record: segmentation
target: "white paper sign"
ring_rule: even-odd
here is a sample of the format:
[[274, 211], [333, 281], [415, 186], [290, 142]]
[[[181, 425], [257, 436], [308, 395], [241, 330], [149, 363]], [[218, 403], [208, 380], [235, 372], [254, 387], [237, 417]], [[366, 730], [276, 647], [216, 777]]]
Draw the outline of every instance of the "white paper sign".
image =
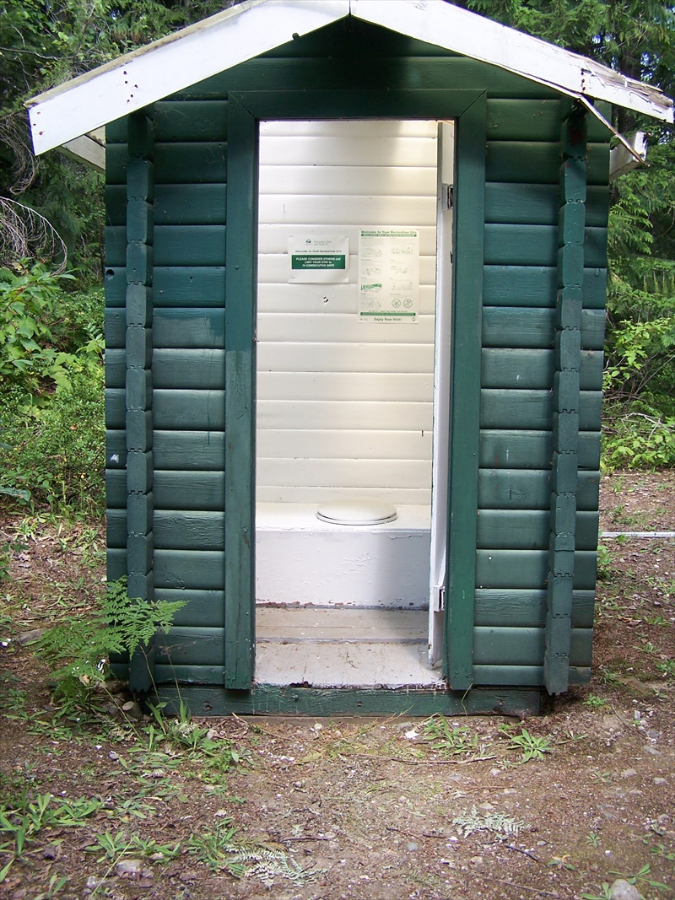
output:
[[288, 237], [289, 274], [288, 283], [348, 283], [349, 245], [348, 236], [333, 236], [329, 235], [315, 236], [306, 234]]
[[419, 307], [419, 230], [402, 228], [382, 229], [360, 229], [359, 238], [359, 320], [384, 324], [401, 323], [417, 323]]

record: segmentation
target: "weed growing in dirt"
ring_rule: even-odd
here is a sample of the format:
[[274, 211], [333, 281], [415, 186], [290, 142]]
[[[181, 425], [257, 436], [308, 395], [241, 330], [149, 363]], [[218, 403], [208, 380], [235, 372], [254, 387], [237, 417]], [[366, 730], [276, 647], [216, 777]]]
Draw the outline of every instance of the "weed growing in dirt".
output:
[[661, 891], [663, 890], [671, 892], [672, 890], [669, 886], [650, 877], [651, 875], [651, 863], [646, 863], [636, 874], [629, 874], [612, 871], [608, 873], [628, 882], [630, 884], [639, 888], [644, 885]]
[[551, 752], [551, 743], [549, 738], [532, 735], [523, 727], [520, 734], [517, 734], [512, 731], [513, 726], [507, 725], [503, 725], [499, 727], [499, 733], [506, 737], [508, 742], [507, 749], [515, 749], [521, 751], [521, 764], [533, 760], [538, 760], [543, 759], [545, 754]]
[[475, 805], [470, 810], [464, 812], [452, 819], [452, 824], [456, 826], [459, 832], [465, 837], [478, 832], [487, 831], [508, 835], [515, 835], [525, 828], [524, 823], [501, 813], [481, 813]]
[[608, 701], [590, 692], [588, 698], [584, 701], [584, 705], [589, 707], [593, 709], [597, 709], [605, 707], [608, 705]]
[[87, 852], [102, 852], [97, 861], [111, 860], [115, 862], [124, 857], [130, 855], [147, 857], [157, 862], [163, 862], [176, 858], [180, 854], [181, 846], [180, 841], [172, 846], [168, 844], [160, 844], [152, 838], [145, 838], [136, 833], [127, 834], [123, 830], [113, 833], [107, 832], [97, 835], [96, 843], [85, 847]]
[[11, 858], [0, 870], [0, 884], [6, 878], [15, 859], [23, 859], [29, 843], [35, 840], [38, 834], [45, 830], [55, 828], [59, 829], [82, 826], [87, 819], [102, 807], [102, 800], [87, 798], [81, 798], [71, 801], [61, 798], [56, 798], [50, 793], [39, 795], [31, 800], [24, 790], [15, 800], [0, 804], [0, 854]]
[[478, 740], [478, 734], [472, 734], [470, 728], [466, 726], [455, 726], [450, 724], [443, 715], [434, 715], [423, 724], [423, 732], [429, 743], [429, 747], [444, 757], [450, 757], [460, 755], [474, 756], [479, 753]]

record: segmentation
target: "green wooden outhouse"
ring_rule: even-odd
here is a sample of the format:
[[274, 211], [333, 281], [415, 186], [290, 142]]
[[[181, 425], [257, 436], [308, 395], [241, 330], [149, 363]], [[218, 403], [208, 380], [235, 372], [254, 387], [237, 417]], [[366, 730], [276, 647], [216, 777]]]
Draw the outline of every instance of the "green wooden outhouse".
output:
[[180, 696], [196, 712], [349, 714], [537, 711], [542, 697], [588, 681], [590, 677], [597, 540], [603, 335], [609, 179], [640, 157], [637, 142], [612, 134], [611, 104], [671, 123], [673, 105], [657, 89], [439, 0], [246, 0], [241, 4], [63, 85], [29, 103], [36, 153], [58, 147], [106, 171], [106, 386], [109, 579], [128, 578], [128, 594], [142, 601], [183, 600], [172, 627], [129, 664], [132, 687], [155, 690], [170, 703]]

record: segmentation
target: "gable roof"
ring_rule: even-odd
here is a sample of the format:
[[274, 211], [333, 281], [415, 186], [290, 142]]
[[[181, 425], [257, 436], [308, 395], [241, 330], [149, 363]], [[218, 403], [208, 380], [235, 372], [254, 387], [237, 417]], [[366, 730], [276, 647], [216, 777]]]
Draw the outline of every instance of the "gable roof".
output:
[[583, 101], [597, 115], [588, 101], [603, 100], [667, 122], [673, 122], [673, 103], [659, 89], [629, 78], [595, 62], [440, 0], [246, 0], [238, 5], [101, 66], [28, 101], [32, 137], [36, 155], [59, 146], [91, 164], [100, 165], [103, 159], [102, 126], [108, 123], [243, 62], [350, 15], [367, 22], [495, 66]]

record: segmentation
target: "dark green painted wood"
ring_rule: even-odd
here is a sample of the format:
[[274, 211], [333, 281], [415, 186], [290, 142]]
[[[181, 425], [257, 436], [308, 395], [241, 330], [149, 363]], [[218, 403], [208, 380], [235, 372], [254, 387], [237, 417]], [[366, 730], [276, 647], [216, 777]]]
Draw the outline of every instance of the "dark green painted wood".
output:
[[363, 118], [373, 117], [378, 118], [436, 118], [440, 113], [450, 117], [460, 117], [482, 94], [482, 89], [463, 90], [459, 89], [449, 89], [445, 84], [442, 89], [426, 90], [420, 87], [397, 90], [390, 86], [383, 90], [370, 90], [362, 86], [357, 93], [352, 92], [346, 93], [343, 89], [307, 91], [298, 93], [282, 94], [267, 90], [258, 92], [251, 90], [230, 93], [230, 101], [241, 102], [252, 116], [259, 118], [334, 118], [338, 117]]
[[[191, 225], [200, 226], [225, 224], [226, 208], [226, 184], [169, 184], [156, 186], [154, 209], [156, 225]], [[126, 187], [122, 185], [110, 185], [105, 188], [106, 212], [106, 225], [119, 227], [126, 225]]]
[[[542, 628], [546, 625], [547, 607], [547, 591], [543, 588], [526, 590], [504, 589], [476, 590], [475, 622], [476, 626], [509, 627], [529, 627]], [[595, 593], [590, 591], [577, 591], [573, 593], [572, 621], [575, 628], [592, 628], [593, 624]]]
[[[478, 548], [483, 549], [548, 549], [550, 533], [550, 512], [546, 510], [480, 510], [478, 518]], [[598, 522], [598, 514], [592, 511], [579, 511], [576, 516], [576, 547], [581, 550], [594, 550], [597, 544]], [[155, 545], [159, 546], [158, 526], [156, 521], [155, 526]]]
[[160, 430], [222, 431], [225, 426], [225, 395], [223, 391], [193, 391], [177, 391], [161, 389], [154, 392], [154, 411], [153, 418], [156, 428]]
[[[555, 308], [558, 277], [556, 267], [496, 266], [486, 266], [484, 274], [484, 306], [544, 308]], [[604, 309], [606, 290], [607, 273], [605, 268], [585, 270], [584, 277], [583, 294], [584, 308], [589, 309]]]
[[[548, 427], [552, 420], [554, 405], [552, 391], [489, 389], [482, 389], [481, 394], [480, 424], [482, 428], [489, 429], [507, 428], [511, 429], [519, 427], [528, 430], [542, 430]], [[581, 430], [596, 430], [599, 426], [601, 403], [601, 391], [584, 391], [580, 393], [579, 423]]]
[[[526, 666], [538, 666], [544, 655], [545, 628], [493, 628], [476, 626], [475, 631], [475, 661], [477, 665]], [[570, 650], [570, 665], [586, 665], [590, 663], [592, 637], [592, 629], [573, 629]]]
[[158, 700], [167, 704], [162, 711], [168, 715], [178, 715], [183, 703], [192, 715], [206, 716], [287, 714], [291, 715], [322, 716], [349, 715], [353, 716], [406, 715], [427, 716], [438, 714], [449, 716], [488, 714], [511, 716], [521, 719], [539, 713], [541, 706], [541, 692], [537, 690], [499, 688], [472, 690], [468, 692], [410, 690], [318, 689], [257, 685], [250, 691], [231, 691], [215, 688], [176, 686], [172, 684], [162, 685], [158, 692]]
[[158, 142], [180, 141], [227, 141], [227, 100], [200, 101], [189, 103], [170, 100], [163, 100], [153, 105], [153, 113], [156, 129], [156, 138]]
[[[484, 308], [483, 317], [483, 347], [530, 348], [554, 348], [555, 332], [555, 309], [528, 309], [516, 307], [497, 306]], [[583, 310], [581, 340], [583, 349], [594, 350], [602, 350], [604, 343], [604, 312], [599, 309]]]
[[[480, 464], [482, 468], [509, 469], [545, 469], [550, 467], [553, 450], [552, 435], [550, 431], [516, 431], [505, 430], [482, 430], [480, 445]], [[599, 469], [600, 451], [600, 432], [584, 432], [579, 435], [579, 466], [584, 469], [595, 470]]]
[[[558, 141], [548, 143], [488, 141], [487, 153], [486, 177], [488, 182], [547, 183], [556, 184], [559, 176], [560, 160], [560, 147]], [[589, 148], [588, 161], [588, 184], [604, 186], [608, 183], [609, 144], [590, 144]]]
[[106, 467], [113, 469], [120, 468], [125, 469], [127, 453], [126, 444], [126, 432], [123, 430], [106, 430]]
[[[551, 501], [551, 470], [503, 469], [480, 469], [478, 483], [479, 487], [478, 502], [480, 509], [502, 509], [549, 510]], [[597, 471], [579, 471], [577, 502], [579, 511], [593, 511], [597, 509], [599, 490], [599, 475]]]
[[202, 184], [225, 183], [227, 179], [227, 144], [223, 142], [180, 143], [157, 143], [155, 151], [156, 179], [158, 184]]
[[487, 134], [488, 140], [552, 142], [558, 139], [560, 127], [560, 100], [493, 99], [489, 97], [487, 105]]
[[[557, 413], [581, 411], [583, 400], [579, 390], [580, 350], [582, 319], [581, 315], [584, 250], [592, 243], [591, 251], [601, 260], [606, 256], [606, 229], [593, 230], [585, 228], [586, 185], [588, 181], [586, 112], [576, 103], [561, 127], [560, 208], [559, 228], [561, 248], [558, 265], [559, 289], [556, 316], [555, 373], [553, 395], [553, 407]], [[580, 547], [580, 540], [576, 533], [576, 518], [578, 471], [577, 451], [567, 446], [562, 430], [554, 428], [550, 533], [549, 572], [547, 582], [547, 615], [544, 656], [544, 682], [549, 693], [561, 693], [568, 689], [569, 664], [573, 662], [571, 613], [576, 557], [574, 549]], [[601, 420], [599, 405], [595, 415], [596, 428]]]
[[455, 56], [445, 59], [405, 56], [405, 61], [397, 58], [370, 58], [372, 51], [358, 59], [358, 65], [350, 58], [339, 59], [333, 55], [337, 50], [334, 46], [328, 56], [315, 59], [255, 59], [215, 76], [176, 94], [176, 98], [204, 99], [221, 98], [229, 91], [266, 91], [272, 89], [279, 91], [354, 89], [359, 90], [392, 88], [401, 90], [430, 89], [447, 89], [448, 84], [457, 90], [474, 89], [478, 85], [494, 97], [560, 99], [556, 93], [532, 82], [477, 61]]
[[160, 664], [196, 665], [215, 666], [221, 664], [223, 657], [223, 645], [224, 637], [222, 628], [172, 627], [168, 634], [162, 633], [157, 635], [155, 642], [156, 652], [156, 662]]
[[212, 390], [222, 388], [224, 383], [225, 357], [224, 349], [190, 349], [156, 348], [153, 354], [153, 379], [156, 388]]
[[155, 550], [155, 584], [157, 588], [189, 589], [218, 591], [223, 589], [224, 579], [224, 565], [223, 554], [217, 551], [171, 550]]
[[[181, 601], [186, 604], [174, 614], [173, 624], [177, 626], [222, 628], [224, 624], [224, 592], [180, 589], [156, 589], [156, 599], [169, 602]], [[222, 677], [218, 683], [223, 684]]]
[[[497, 266], [504, 265], [548, 267], [555, 266], [558, 254], [558, 230], [557, 226], [541, 225], [491, 224], [485, 226], [485, 265]], [[586, 240], [584, 244], [584, 260], [587, 268], [605, 267], [607, 256], [607, 228], [588, 228], [586, 230]]]
[[473, 684], [473, 646], [472, 640], [476, 573], [473, 562], [476, 549], [476, 513], [478, 504], [479, 426], [484, 237], [484, 211], [486, 99], [483, 95], [456, 122], [456, 162], [453, 312], [450, 436], [449, 504], [446, 621], [446, 658], [443, 672], [453, 690], [466, 690]]
[[[538, 549], [543, 550], [548, 548], [550, 515], [546, 510], [488, 510], [479, 511], [478, 522], [478, 547], [482, 549]], [[156, 510], [154, 517], [154, 545], [158, 549], [222, 550], [224, 545], [224, 514], [219, 511], [192, 511]], [[580, 511], [577, 515], [577, 549], [595, 549], [597, 542], [598, 513], [590, 511]], [[126, 538], [126, 512], [122, 509], [108, 511], [108, 542], [111, 547], [124, 548]]]
[[[481, 383], [483, 388], [548, 389], [553, 387], [554, 365], [554, 350], [533, 349], [487, 348], [482, 350], [482, 364]], [[601, 351], [583, 351], [581, 364], [580, 383], [582, 389], [599, 391], [602, 387], [603, 357]], [[155, 381], [157, 376], [155, 368]]]
[[154, 258], [157, 266], [184, 266], [201, 267], [225, 265], [225, 226], [219, 225], [162, 225], [155, 228]]
[[[542, 589], [546, 586], [548, 575], [548, 551], [528, 550], [478, 550], [476, 561], [476, 578], [478, 587], [482, 589]], [[596, 551], [575, 551], [575, 568], [573, 585], [576, 590], [593, 590], [595, 585], [596, 569]]]
[[[541, 225], [557, 225], [559, 209], [559, 192], [558, 185], [510, 183], [487, 183], [486, 188], [486, 203], [485, 210], [486, 222], [500, 224]], [[609, 209], [609, 191], [605, 186], [589, 187], [586, 208], [586, 220], [588, 225], [602, 228], [606, 228]]]
[[[529, 686], [544, 686], [544, 673], [543, 666], [515, 666], [477, 665], [475, 669], [476, 677], [476, 685], [480, 687], [501, 684], [507, 682], [512, 685]], [[591, 673], [590, 667], [576, 666], [569, 666], [568, 671], [568, 683], [572, 685], [581, 685], [586, 684], [590, 681]]]
[[225, 313], [223, 309], [195, 308], [156, 308], [153, 321], [154, 343], [155, 348], [211, 349], [225, 349]]
[[252, 684], [255, 646], [255, 574], [254, 570], [255, 520], [255, 383], [256, 363], [254, 338], [257, 282], [258, 123], [239, 101], [230, 96], [228, 107], [228, 133], [230, 137], [229, 181], [227, 200], [228, 216], [238, 226], [229, 228], [227, 234], [225, 395], [224, 412], [226, 465], [225, 472], [225, 639], [222, 658], [225, 668], [225, 689], [246, 689]]
[[[210, 431], [182, 432], [157, 430], [154, 434], [153, 447], [156, 470], [181, 470], [186, 473], [194, 471], [201, 472], [223, 472], [225, 462], [225, 446], [223, 433]], [[188, 490], [185, 485], [176, 490]]]
[[155, 267], [153, 288], [155, 307], [178, 308], [188, 306], [219, 309], [225, 306], [225, 267]]
[[[155, 471], [153, 479], [153, 493], [155, 509], [182, 510], [200, 510], [215, 511], [223, 509], [224, 499], [224, 475], [222, 471]], [[123, 508], [126, 504], [126, 472], [122, 470], [107, 470], [106, 475], [106, 487], [109, 508]]]

